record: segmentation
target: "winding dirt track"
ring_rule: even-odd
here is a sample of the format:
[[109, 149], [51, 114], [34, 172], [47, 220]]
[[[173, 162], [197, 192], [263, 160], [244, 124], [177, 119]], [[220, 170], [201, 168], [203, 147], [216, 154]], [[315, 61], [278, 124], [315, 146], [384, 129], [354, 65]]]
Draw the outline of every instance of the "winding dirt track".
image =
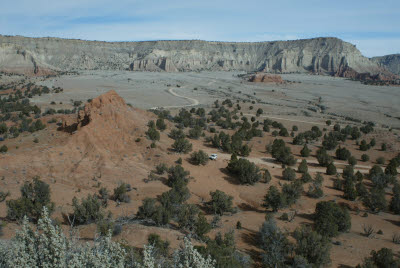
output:
[[[265, 165], [273, 168], [277, 168], [281, 169], [282, 168], [281, 164], [275, 162], [275, 160], [271, 157], [266, 156], [261, 158], [255, 157], [242, 157], [258, 165]], [[368, 173], [370, 168], [372, 167], [368, 166], [358, 166], [356, 165], [354, 169], [355, 172], [359, 171], [364, 174]], [[225, 160], [230, 160], [231, 156], [230, 154], [218, 152], [218, 159]], [[311, 172], [317, 172], [324, 173], [326, 172], [326, 168], [320, 167], [322, 168], [318, 168], [308, 167], [308, 171]], [[309, 163], [317, 163], [317, 161], [310, 159], [306, 159], [308, 164]], [[211, 154], [216, 153], [215, 151], [207, 150], [205, 150], [207, 154]], [[342, 173], [344, 169], [340, 168], [336, 168], [338, 173]], [[341, 163], [335, 162], [337, 164], [341, 164], [346, 165], [345, 163]]]
[[[185, 99], [191, 102], [191, 104], [184, 105], [168, 106], [156, 107], [152, 107], [151, 110], [153, 110], [161, 108], [178, 108], [189, 107], [199, 105], [199, 101], [196, 99], [192, 98], [177, 94], [177, 93], [172, 90], [176, 89], [177, 88], [170, 88], [169, 87], [168, 92], [174, 96]], [[180, 88], [184, 88], [184, 85], [183, 87]]]

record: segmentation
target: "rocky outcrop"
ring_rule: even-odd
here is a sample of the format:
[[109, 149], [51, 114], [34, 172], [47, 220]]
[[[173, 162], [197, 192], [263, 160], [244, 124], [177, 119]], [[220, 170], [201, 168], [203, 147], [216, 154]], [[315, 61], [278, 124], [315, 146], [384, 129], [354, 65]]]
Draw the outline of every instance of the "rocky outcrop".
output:
[[104, 69], [109, 70], [154, 71], [198, 71], [202, 70], [219, 71], [259, 71], [276, 73], [307, 72], [333, 75], [342, 67], [349, 67], [359, 73], [365, 73], [378, 74], [381, 70], [379, 66], [362, 55], [358, 49], [353, 45], [336, 38], [319, 38], [289, 41], [245, 43], [223, 42], [211, 42], [195, 40], [187, 41], [157, 41], [135, 42], [106, 42], [60, 39], [56, 38], [30, 38], [18, 36], [0, 36], [0, 70], [17, 72], [38, 74], [50, 71], [67, 71]]
[[397, 75], [400, 75], [400, 54], [391, 54], [393, 55], [388, 55], [380, 57], [377, 57], [371, 58], [372, 61], [376, 63], [380, 66], [385, 68], [391, 72]]
[[254, 82], [269, 83], [273, 83], [280, 84], [284, 83], [281, 76], [279, 75], [272, 75], [260, 73], [256, 73], [258, 74], [251, 75], [248, 80], [250, 82]]
[[341, 66], [337, 72], [336, 71], [335, 76], [340, 77], [349, 78], [354, 80], [365, 81], [371, 81], [392, 82], [389, 84], [398, 84], [397, 81], [399, 78], [398, 76], [384, 69], [380, 72], [376, 74], [372, 74], [368, 72], [364, 73], [360, 73], [348, 66]]

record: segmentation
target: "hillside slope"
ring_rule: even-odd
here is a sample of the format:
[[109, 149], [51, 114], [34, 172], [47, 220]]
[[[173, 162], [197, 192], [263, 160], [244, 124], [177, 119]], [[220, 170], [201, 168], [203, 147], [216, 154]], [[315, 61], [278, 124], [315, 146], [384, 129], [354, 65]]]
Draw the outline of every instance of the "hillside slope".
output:
[[380, 66], [385, 68], [391, 72], [397, 75], [400, 75], [400, 54], [393, 54], [391, 55], [387, 55], [379, 57], [375, 57], [371, 58], [372, 61], [376, 63]]
[[156, 71], [192, 71], [207, 70], [216, 71], [220, 70], [231, 71], [261, 71], [281, 73], [299, 72], [303, 73], [307, 72], [328, 74], [333, 75], [346, 66], [359, 73], [367, 73], [375, 74], [381, 71], [377, 64], [364, 57], [358, 49], [353, 45], [336, 38], [319, 38], [289, 41], [262, 42], [252, 43], [210, 42], [197, 40], [183, 41], [112, 42], [86, 41], [54, 38], [30, 38], [18, 36], [0, 36], [0, 71], [41, 75], [57, 71], [88, 70], [104, 69], [109, 70]]

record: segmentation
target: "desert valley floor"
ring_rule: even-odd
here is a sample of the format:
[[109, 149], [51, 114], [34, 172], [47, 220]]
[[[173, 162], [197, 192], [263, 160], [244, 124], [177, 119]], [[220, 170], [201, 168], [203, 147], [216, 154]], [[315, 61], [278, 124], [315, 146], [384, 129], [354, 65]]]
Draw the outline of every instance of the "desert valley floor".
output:
[[[31, 104], [36, 104], [44, 111], [48, 109], [72, 109], [75, 101], [81, 101], [89, 106], [98, 96], [104, 94], [98, 107], [92, 107], [96, 112], [91, 122], [70, 133], [58, 129], [63, 122], [76, 120], [76, 114], [65, 115], [49, 114], [41, 117], [47, 128], [33, 133], [25, 132], [15, 138], [5, 139], [0, 145], [7, 144], [8, 152], [0, 155], [0, 189], [11, 192], [6, 200], [19, 198], [22, 183], [37, 175], [50, 186], [55, 208], [53, 217], [64, 223], [63, 228], [68, 231], [63, 215], [72, 211], [72, 197], [83, 198], [90, 194], [96, 194], [101, 186], [107, 188], [110, 192], [122, 182], [132, 185], [129, 204], [110, 201], [106, 209], [112, 212], [113, 218], [126, 217], [136, 214], [145, 197], [156, 197], [168, 190], [165, 176], [156, 176], [150, 172], [158, 165], [163, 163], [172, 167], [178, 159], [182, 157], [184, 169], [190, 172], [191, 179], [188, 184], [191, 196], [187, 203], [197, 204], [202, 208], [210, 199], [210, 192], [218, 189], [233, 197], [233, 205], [239, 209], [237, 213], [222, 216], [221, 225], [210, 231], [209, 236], [235, 229], [235, 237], [238, 250], [252, 257], [257, 266], [260, 250], [256, 244], [258, 231], [265, 219], [266, 209], [261, 205], [270, 185], [281, 187], [285, 182], [282, 178], [282, 165], [276, 162], [266, 150], [266, 146], [277, 138], [282, 138], [288, 145], [297, 161], [294, 170], [303, 158], [307, 160], [309, 172], [313, 178], [318, 173], [323, 174], [323, 197], [316, 199], [303, 194], [293, 206], [279, 210], [274, 216], [280, 228], [290, 233], [302, 223], [312, 224], [312, 217], [317, 201], [332, 200], [345, 204], [350, 210], [352, 225], [350, 231], [333, 238], [330, 267], [354, 266], [360, 263], [371, 251], [386, 247], [398, 252], [398, 246], [392, 242], [393, 234], [400, 232], [400, 216], [386, 212], [364, 214], [366, 210], [359, 199], [348, 201], [343, 198], [343, 192], [334, 188], [333, 183], [336, 176], [325, 175], [326, 168], [319, 165], [314, 154], [321, 145], [322, 137], [308, 144], [313, 153], [308, 157], [302, 157], [299, 151], [304, 147], [292, 144], [293, 137], [274, 137], [271, 131], [245, 142], [253, 150], [246, 158], [262, 169], [268, 169], [272, 176], [270, 183], [257, 182], [253, 185], [239, 185], [226, 170], [231, 155], [213, 147], [202, 137], [190, 140], [194, 151], [202, 150], [208, 154], [218, 153], [217, 160], [208, 162], [204, 167], [191, 164], [189, 160], [190, 154], [179, 154], [170, 149], [173, 141], [168, 135], [176, 124], [166, 120], [167, 128], [161, 132], [161, 137], [154, 149], [146, 136], [148, 120], [158, 120], [153, 110], [165, 109], [176, 115], [180, 109], [204, 108], [207, 113], [215, 108], [214, 101], [232, 100], [234, 109], [240, 103], [242, 114], [250, 120], [252, 116], [261, 123], [266, 119], [279, 122], [291, 132], [294, 126], [298, 127], [297, 133], [306, 131], [317, 125], [325, 135], [338, 123], [342, 128], [349, 124], [360, 127], [365, 122], [375, 122], [374, 131], [359, 138], [368, 141], [375, 137], [377, 145], [366, 152], [361, 151], [355, 140], [346, 140], [340, 144], [347, 147], [358, 163], [353, 168], [366, 175], [379, 157], [384, 157], [383, 169], [400, 151], [400, 87], [362, 85], [361, 82], [326, 76], [299, 74], [285, 74], [281, 76], [285, 83], [251, 83], [239, 77], [244, 73], [234, 72], [179, 72], [84, 71], [79, 73], [46, 78], [40, 77], [28, 78], [32, 83], [50, 88], [62, 88], [63, 92], [37, 95], [30, 99]], [[178, 247], [185, 235], [174, 222], [168, 227], [149, 226], [133, 221], [128, 221], [113, 239], [140, 248], [147, 243], [147, 234], [156, 233], [170, 242], [172, 248]], [[6, 220], [7, 210], [6, 202], [0, 202], [0, 218], [5, 222], [2, 239], [11, 238], [18, 228], [17, 223]], [[78, 226], [80, 237], [90, 241], [96, 233], [96, 224]], [[368, 225], [384, 232], [367, 237], [363, 234], [363, 226]], [[279, 220], [282, 213], [295, 213], [296, 217], [291, 221]], [[339, 174], [348, 162], [335, 159]], [[225, 130], [211, 122], [209, 126], [232, 135], [234, 130]], [[3, 76], [3, 82], [7, 83], [21, 78]], [[360, 157], [365, 153], [369, 154], [369, 160], [362, 162]], [[391, 200], [392, 191], [387, 188], [386, 199]], [[388, 145], [386, 151], [380, 150], [382, 142]], [[243, 227], [238, 231], [235, 226], [239, 220]], [[205, 136], [214, 136], [209, 130], [204, 130]], [[264, 111], [256, 118], [256, 111], [260, 108]], [[205, 217], [211, 222], [213, 215], [209, 213]], [[53, 119], [60, 124], [46, 123]], [[119, 100], [118, 95], [122, 97], [128, 105]], [[331, 120], [332, 124], [328, 126], [326, 120]]]

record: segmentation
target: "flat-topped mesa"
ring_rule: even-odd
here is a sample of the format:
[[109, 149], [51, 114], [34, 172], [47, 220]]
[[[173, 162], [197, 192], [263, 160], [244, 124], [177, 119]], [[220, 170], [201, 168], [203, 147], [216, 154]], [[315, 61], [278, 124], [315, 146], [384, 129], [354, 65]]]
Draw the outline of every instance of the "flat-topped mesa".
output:
[[219, 42], [212, 42], [196, 40], [182, 41], [111, 42], [88, 41], [53, 38], [30, 38], [18, 36], [0, 36], [0, 71], [27, 72], [36, 73], [40, 70], [65, 71], [88, 70], [121, 70], [144, 71], [199, 71], [203, 70], [214, 71], [259, 71], [275, 73], [314, 73], [334, 75], [342, 67], [347, 66], [359, 73], [366, 73], [377, 74], [382, 70], [378, 65], [362, 55], [358, 49], [353, 45], [336, 38], [319, 38], [290, 41], [258, 42], [251, 43]]

